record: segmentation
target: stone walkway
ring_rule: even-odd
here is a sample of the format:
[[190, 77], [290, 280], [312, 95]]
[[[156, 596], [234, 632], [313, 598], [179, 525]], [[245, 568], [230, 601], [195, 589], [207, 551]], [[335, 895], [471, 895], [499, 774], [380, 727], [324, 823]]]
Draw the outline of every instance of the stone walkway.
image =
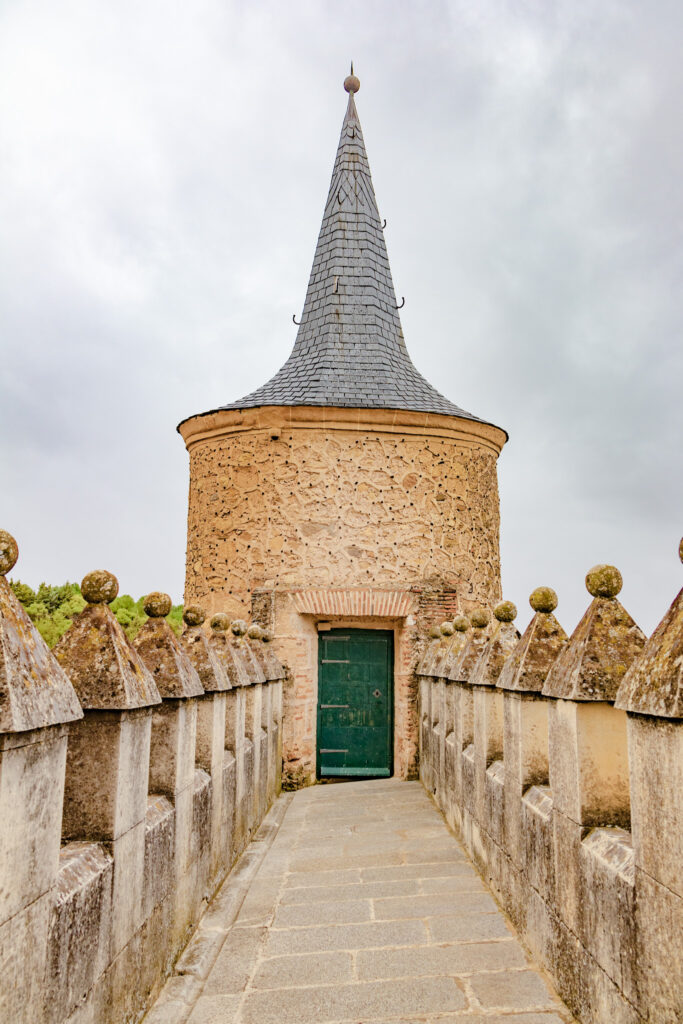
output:
[[572, 1019], [539, 970], [534, 968], [471, 864], [419, 783], [385, 780], [312, 787], [294, 794], [277, 834], [252, 881], [240, 911], [189, 1018], [190, 1024], [317, 1024], [331, 1022], [402, 1024], [485, 1021], [512, 1024], [561, 1024]]

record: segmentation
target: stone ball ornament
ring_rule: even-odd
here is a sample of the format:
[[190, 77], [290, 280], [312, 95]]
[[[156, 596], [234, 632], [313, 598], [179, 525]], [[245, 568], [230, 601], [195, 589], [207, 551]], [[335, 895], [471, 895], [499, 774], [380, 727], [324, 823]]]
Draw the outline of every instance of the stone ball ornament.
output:
[[14, 537], [8, 532], [4, 530], [0, 530], [0, 575], [6, 575], [14, 566], [18, 559], [19, 551], [17, 543]]
[[500, 622], [513, 622], [517, 615], [517, 607], [513, 602], [505, 600], [499, 603], [494, 609], [494, 617]]
[[466, 632], [470, 627], [470, 621], [465, 615], [461, 615], [456, 617], [453, 621], [453, 627], [455, 631], [460, 632]]
[[86, 574], [81, 583], [81, 594], [88, 604], [108, 604], [114, 601], [119, 591], [119, 584], [116, 576], [105, 570], [96, 570]]
[[617, 597], [623, 586], [623, 579], [619, 570], [614, 565], [600, 564], [590, 569], [586, 575], [585, 581], [588, 592], [594, 597], [599, 597], [611, 599]]
[[429, 637], [433, 639], [438, 639], [442, 636], [441, 627], [434, 625], [429, 629]]
[[550, 613], [554, 611], [558, 604], [558, 598], [556, 592], [551, 588], [546, 586], [542, 586], [536, 588], [529, 597], [529, 602], [532, 608], [535, 612]]
[[189, 605], [184, 608], [183, 615], [183, 620], [187, 626], [193, 627], [202, 625], [206, 618], [206, 612], [200, 605]]
[[442, 636], [451, 636], [454, 632], [454, 628], [452, 622], [446, 621], [441, 624], [440, 628], [440, 632]]
[[217, 632], [226, 632], [230, 627], [230, 618], [224, 613], [219, 612], [213, 615], [210, 620], [210, 625], [211, 629]]
[[263, 630], [258, 624], [254, 624], [249, 627], [247, 634], [248, 638], [254, 640], [261, 640], [263, 636]]
[[264, 643], [268, 643], [272, 642], [273, 636], [268, 630], [263, 630], [261, 638]]
[[487, 610], [483, 608], [479, 608], [474, 610], [470, 615], [470, 621], [473, 627], [477, 629], [485, 628], [489, 622], [489, 614]]
[[239, 637], [244, 635], [247, 633], [248, 627], [247, 623], [243, 620], [237, 619], [232, 622], [231, 626], [231, 630], [234, 636]]
[[169, 614], [172, 608], [172, 601], [168, 594], [161, 592], [151, 592], [145, 598], [143, 604], [143, 609], [148, 616], [154, 618], [164, 618]]

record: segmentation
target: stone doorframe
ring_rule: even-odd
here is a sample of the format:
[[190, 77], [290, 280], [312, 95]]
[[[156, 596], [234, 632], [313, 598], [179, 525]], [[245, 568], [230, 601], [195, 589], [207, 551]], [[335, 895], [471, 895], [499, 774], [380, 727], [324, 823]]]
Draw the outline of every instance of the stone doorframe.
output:
[[394, 634], [394, 776], [405, 779], [417, 777], [418, 760], [417, 683], [415, 678], [418, 598], [411, 590], [362, 588], [313, 588], [276, 591], [274, 597], [274, 628], [276, 653], [289, 668], [292, 676], [285, 682], [283, 717], [283, 781], [293, 788], [315, 782], [318, 687], [318, 632], [327, 628], [354, 628], [392, 630]]

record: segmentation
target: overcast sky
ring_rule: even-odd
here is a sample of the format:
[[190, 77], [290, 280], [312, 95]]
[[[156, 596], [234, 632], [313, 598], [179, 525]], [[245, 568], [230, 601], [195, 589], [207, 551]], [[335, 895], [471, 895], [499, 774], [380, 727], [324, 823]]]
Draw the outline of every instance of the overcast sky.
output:
[[28, 582], [78, 580], [93, 567], [116, 572], [123, 593], [167, 589], [177, 602], [183, 591], [188, 458], [175, 426], [182, 418], [238, 398], [266, 381], [288, 356], [296, 334], [291, 315], [301, 311], [346, 101], [342, 83], [352, 57], [362, 86], [357, 100], [389, 252], [408, 350], [420, 371], [454, 402], [510, 431], [500, 462], [503, 592], [520, 606], [520, 627], [529, 619], [528, 593], [542, 583], [559, 592], [558, 618], [571, 630], [589, 602], [582, 577], [595, 562], [614, 562], [624, 573], [623, 603], [649, 634], [682, 584], [677, 548], [683, 526], [682, 409], [683, 7], [679, 0], [528, 0], [283, 2], [0, 0], [0, 411], [2, 415], [0, 525], [15, 534], [22, 552], [14, 576]]

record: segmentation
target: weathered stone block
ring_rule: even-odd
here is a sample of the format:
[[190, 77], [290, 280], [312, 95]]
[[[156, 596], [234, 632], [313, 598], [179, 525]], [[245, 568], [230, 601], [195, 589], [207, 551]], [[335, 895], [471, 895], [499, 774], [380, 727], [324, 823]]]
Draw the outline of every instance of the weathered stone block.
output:
[[220, 844], [220, 862], [223, 868], [228, 870], [236, 858], [235, 829], [236, 804], [235, 800], [236, 762], [231, 751], [225, 751], [221, 777], [223, 790], [222, 801]]
[[626, 722], [626, 713], [605, 702], [581, 702], [558, 700], [551, 702], [549, 719], [550, 783], [556, 809], [576, 822], [588, 826], [614, 825], [629, 827], [630, 817]]
[[192, 866], [196, 874], [195, 889], [196, 893], [195, 904], [195, 916], [200, 905], [210, 898], [210, 887], [209, 883], [211, 860], [213, 779], [201, 769], [197, 769], [195, 773], [193, 793], [192, 843], [190, 852]]
[[151, 723], [151, 712], [147, 707], [131, 711], [88, 711], [84, 719], [71, 728], [68, 742], [64, 804], [63, 835], [67, 839], [114, 840], [144, 820], [147, 802]]
[[502, 761], [494, 761], [486, 770], [484, 777], [484, 823], [493, 840], [499, 847], [503, 847], [504, 839], [505, 796], [504, 787], [504, 766]]
[[580, 852], [581, 841], [588, 830], [563, 814], [554, 805], [552, 822], [555, 887], [554, 910], [557, 915], [575, 935], [579, 935], [580, 925], [581, 901], [584, 897], [581, 887]]
[[169, 799], [161, 795], [149, 796], [145, 824], [144, 895], [145, 908], [144, 913], [145, 919], [150, 917], [155, 907], [169, 896], [172, 891], [175, 879], [175, 810]]
[[683, 721], [662, 719], [640, 715], [628, 715], [628, 742], [633, 846], [638, 867], [679, 896], [683, 895]]
[[113, 867], [111, 855], [99, 844], [76, 842], [65, 845], [60, 854], [60, 869], [53, 894], [47, 942], [47, 968], [45, 978], [45, 1020], [56, 1024], [65, 1020], [87, 996], [109, 962], [109, 940]]
[[506, 773], [518, 781], [524, 789], [532, 785], [545, 785], [548, 781], [548, 700], [533, 694], [519, 693], [512, 691], [504, 691], [504, 746]]
[[614, 984], [585, 949], [569, 928], [560, 921], [553, 919], [554, 933], [554, 956], [550, 969], [557, 985], [558, 991], [578, 1020], [594, 1024], [639, 1024], [642, 1020], [636, 1010], [623, 996]]
[[636, 958], [638, 1005], [644, 1019], [653, 1024], [679, 1024], [683, 1005], [683, 959], [680, 955], [681, 939], [683, 932], [683, 899], [636, 867], [636, 903], [635, 912], [636, 934]]
[[67, 743], [67, 727], [54, 726], [47, 729], [0, 735], [0, 922], [6, 920], [50, 889], [58, 869]]
[[48, 930], [52, 899], [49, 893], [38, 898], [0, 925], [0, 963], [2, 967], [2, 983], [0, 987], [0, 1020], [20, 1024], [35, 1024], [42, 1019]]
[[581, 888], [579, 939], [591, 955], [630, 1002], [636, 1004], [635, 971], [636, 964], [634, 860], [630, 834], [621, 829], [606, 828], [592, 830], [580, 844], [579, 861]]
[[195, 754], [197, 719], [197, 700], [173, 699], [165, 699], [162, 704], [153, 709], [151, 739], [149, 779], [149, 791], [173, 797], [175, 793], [186, 788], [192, 784], [195, 765]]
[[112, 915], [110, 955], [113, 960], [123, 949], [143, 923], [144, 915], [145, 820], [117, 837], [112, 844], [113, 861]]
[[475, 815], [480, 824], [486, 822], [485, 799], [486, 770], [493, 761], [503, 759], [503, 695], [501, 691], [488, 687], [474, 687], [474, 743], [476, 796]]
[[553, 847], [553, 804], [552, 795], [548, 787], [532, 786], [524, 795], [521, 802], [521, 819], [524, 855], [522, 870], [527, 884], [536, 891], [545, 902], [552, 906], [555, 896], [555, 861]]

